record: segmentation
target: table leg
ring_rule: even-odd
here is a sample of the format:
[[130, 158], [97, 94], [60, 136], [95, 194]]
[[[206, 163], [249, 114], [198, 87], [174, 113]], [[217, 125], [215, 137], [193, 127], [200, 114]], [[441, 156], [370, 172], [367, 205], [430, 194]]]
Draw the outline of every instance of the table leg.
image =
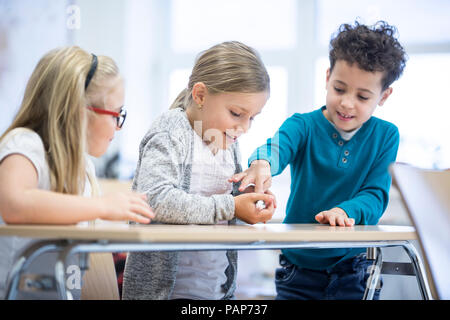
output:
[[[71, 293], [67, 290], [66, 283], [66, 274], [65, 272], [66, 268], [66, 264], [68, 257], [76, 253], [76, 250], [80, 243], [75, 242], [70, 245], [66, 246], [60, 253], [55, 264], [54, 270], [57, 290], [61, 299], [64, 300], [73, 300]], [[80, 252], [80, 270], [88, 270], [89, 252]]]
[[60, 250], [66, 242], [64, 241], [60, 241], [55, 243], [55, 241], [41, 241], [31, 245], [25, 249], [18, 259], [14, 264], [9, 274], [7, 282], [6, 290], [5, 299], [12, 300], [16, 298], [21, 275], [22, 275], [36, 258], [41, 255], [47, 252]]
[[433, 299], [427, 280], [425, 271], [424, 270], [423, 264], [417, 251], [415, 247], [409, 242], [405, 243], [402, 246], [410, 258], [416, 274], [416, 277], [421, 295], [424, 300], [429, 300]]
[[367, 248], [367, 259], [374, 261], [373, 265], [369, 266], [368, 270], [369, 274], [369, 277], [367, 281], [365, 290], [363, 300], [373, 300], [373, 297], [378, 284], [381, 272], [382, 263], [382, 255], [380, 247], [374, 248], [376, 247]]

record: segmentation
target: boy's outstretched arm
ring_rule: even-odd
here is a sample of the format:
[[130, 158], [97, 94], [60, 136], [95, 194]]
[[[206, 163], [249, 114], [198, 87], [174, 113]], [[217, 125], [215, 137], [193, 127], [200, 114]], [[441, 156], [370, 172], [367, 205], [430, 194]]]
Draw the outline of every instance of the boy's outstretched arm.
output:
[[242, 192], [250, 184], [255, 184], [255, 192], [262, 193], [268, 190], [271, 185], [271, 177], [280, 174], [295, 156], [303, 144], [308, 133], [304, 120], [297, 113], [286, 120], [272, 138], [269, 138], [266, 143], [255, 150], [248, 160], [249, 168], [241, 173], [233, 175], [228, 181], [235, 182], [241, 181], [241, 185], [239, 189]]

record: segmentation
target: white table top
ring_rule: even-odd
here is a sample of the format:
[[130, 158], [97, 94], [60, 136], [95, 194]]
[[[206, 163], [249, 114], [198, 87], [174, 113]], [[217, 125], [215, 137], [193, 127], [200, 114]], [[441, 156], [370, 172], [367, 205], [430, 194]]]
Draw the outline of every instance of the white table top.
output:
[[417, 239], [414, 227], [408, 226], [372, 225], [357, 225], [353, 227], [333, 227], [328, 225], [310, 224], [270, 224], [244, 225], [165, 225], [159, 224], [141, 225], [115, 224], [108, 223], [85, 226], [18, 225], [0, 225], [0, 236], [11, 236], [28, 237], [44, 239], [97, 240], [103, 240], [127, 242], [176, 242], [180, 243], [217, 242], [227, 242], [225, 243], [262, 241], [271, 242], [323, 242], [364, 241], [390, 241], [413, 240]]

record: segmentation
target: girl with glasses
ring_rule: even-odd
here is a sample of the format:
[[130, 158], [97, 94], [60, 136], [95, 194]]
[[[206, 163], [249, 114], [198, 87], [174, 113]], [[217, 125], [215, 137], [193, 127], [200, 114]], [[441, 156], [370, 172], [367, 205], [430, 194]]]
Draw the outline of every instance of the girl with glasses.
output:
[[[145, 195], [130, 192], [100, 196], [92, 162], [87, 155], [99, 157], [105, 153], [116, 132], [122, 126], [126, 114], [123, 109], [124, 93], [123, 82], [115, 62], [109, 57], [92, 55], [77, 47], [73, 46], [50, 51], [39, 61], [28, 82], [21, 106], [12, 124], [0, 138], [0, 223], [17, 224], [71, 224], [98, 219], [111, 220], [127, 220], [142, 223], [149, 223], [154, 214], [147, 203]], [[1, 237], [0, 245], [0, 299], [4, 294], [6, 276], [18, 253], [33, 240], [9, 237]], [[41, 271], [51, 267], [50, 261], [56, 257], [46, 253], [34, 263]], [[29, 293], [20, 298], [55, 298], [41, 293], [37, 297]], [[74, 289], [72, 293], [76, 298], [80, 292]]]

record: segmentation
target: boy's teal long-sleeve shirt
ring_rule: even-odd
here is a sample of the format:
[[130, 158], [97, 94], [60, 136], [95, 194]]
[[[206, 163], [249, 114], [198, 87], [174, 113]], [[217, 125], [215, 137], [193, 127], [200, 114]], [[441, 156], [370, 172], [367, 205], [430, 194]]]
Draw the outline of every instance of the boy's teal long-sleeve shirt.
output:
[[[396, 158], [399, 142], [399, 134], [396, 126], [388, 122], [372, 116], [356, 133], [349, 141], [344, 141], [338, 132], [322, 113], [323, 108], [304, 114], [295, 114], [286, 120], [273, 137], [267, 140], [266, 144], [256, 149], [249, 159], [249, 165], [253, 160], [264, 159], [270, 163], [272, 176], [280, 174], [287, 165], [291, 165], [291, 191], [284, 223], [317, 223], [314, 216], [322, 211], [337, 207], [342, 208], [350, 218], [355, 218], [355, 224], [377, 224], [388, 204], [391, 179], [387, 168]], [[364, 249], [338, 248], [340, 249], [286, 249], [282, 252], [291, 262], [300, 267], [323, 270], [332, 267], [342, 260], [364, 252]]]

